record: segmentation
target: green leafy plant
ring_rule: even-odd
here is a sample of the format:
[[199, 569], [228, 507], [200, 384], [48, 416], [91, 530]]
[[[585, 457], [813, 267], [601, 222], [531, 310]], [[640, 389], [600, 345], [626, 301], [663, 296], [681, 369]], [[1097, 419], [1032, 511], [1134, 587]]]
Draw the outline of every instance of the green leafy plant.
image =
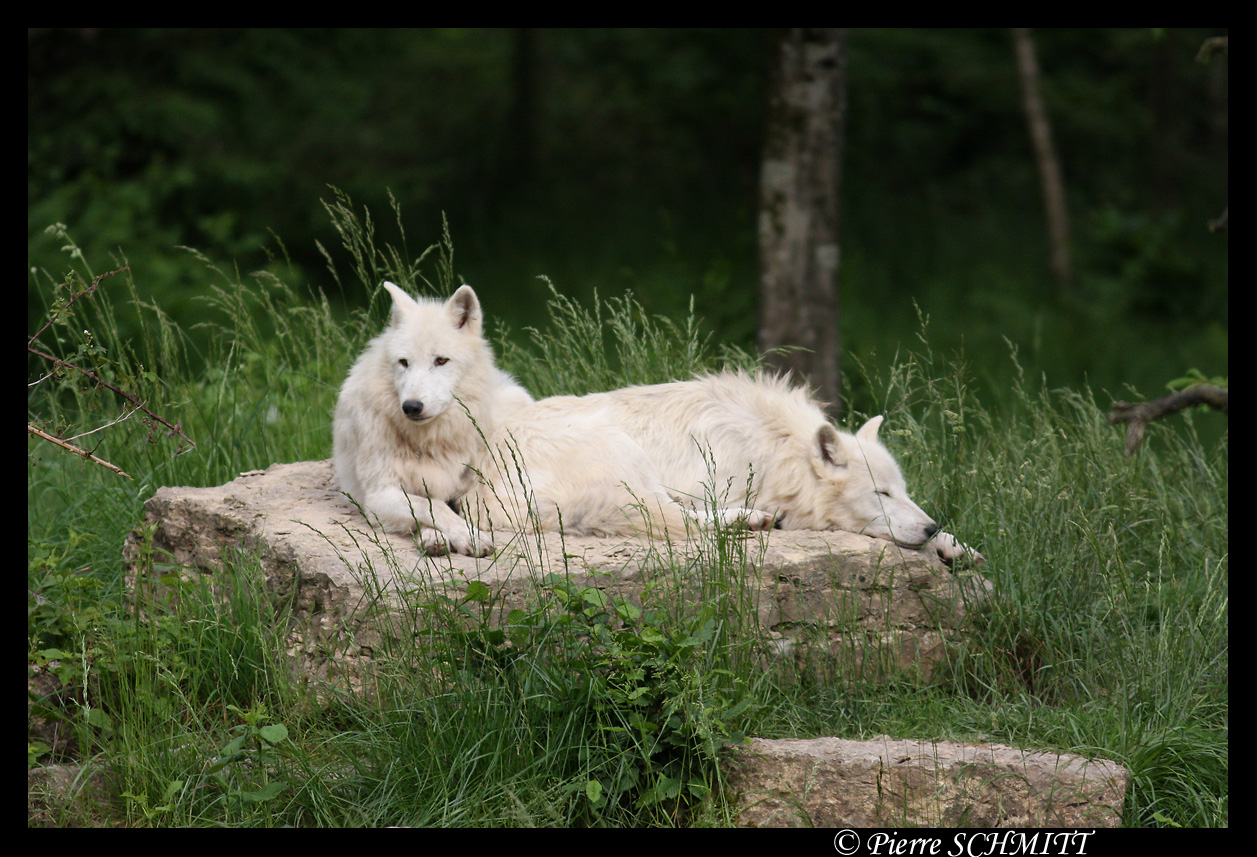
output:
[[[604, 820], [626, 812], [658, 810], [674, 821], [711, 794], [718, 778], [717, 760], [724, 743], [744, 740], [743, 720], [753, 702], [742, 679], [716, 662], [729, 641], [715, 601], [679, 617], [662, 608], [640, 605], [591, 583], [553, 574], [541, 582], [550, 600], [531, 610], [512, 609], [497, 628], [485, 623], [459, 634], [466, 645], [465, 667], [507, 677], [527, 695], [542, 694], [554, 709], [580, 709], [590, 714], [591, 727], [580, 768], [584, 772], [568, 785], [569, 798], [583, 802], [590, 820]], [[488, 617], [492, 600], [483, 584], [472, 584], [457, 611], [466, 616], [468, 604], [479, 604]]]
[[289, 740], [288, 727], [282, 723], [263, 724], [268, 715], [265, 706], [258, 703], [247, 710], [228, 704], [227, 709], [240, 717], [243, 722], [233, 727], [234, 737], [218, 751], [218, 755], [208, 768], [208, 774], [222, 788], [229, 798], [246, 803], [259, 803], [271, 800], [283, 792], [287, 785], [283, 780], [270, 780], [270, 770], [278, 760], [277, 748]]
[[182, 780], [172, 780], [166, 787], [158, 805], [149, 807], [149, 798], [147, 793], [138, 794], [125, 790], [121, 795], [133, 809], [138, 809], [148, 823], [153, 824], [161, 815], [173, 812], [176, 807], [176, 797], [184, 790], [186, 783]]

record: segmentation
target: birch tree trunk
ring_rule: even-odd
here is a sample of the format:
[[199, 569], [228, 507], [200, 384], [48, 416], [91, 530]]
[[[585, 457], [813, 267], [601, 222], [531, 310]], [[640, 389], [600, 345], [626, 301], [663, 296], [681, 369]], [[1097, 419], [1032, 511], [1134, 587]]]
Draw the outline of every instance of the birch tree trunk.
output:
[[771, 87], [765, 148], [762, 166], [759, 231], [760, 269], [758, 342], [761, 350], [792, 348], [769, 355], [768, 364], [807, 380], [836, 417], [841, 393], [837, 293], [840, 159], [846, 108], [847, 30], [796, 28], [785, 31], [779, 43]]

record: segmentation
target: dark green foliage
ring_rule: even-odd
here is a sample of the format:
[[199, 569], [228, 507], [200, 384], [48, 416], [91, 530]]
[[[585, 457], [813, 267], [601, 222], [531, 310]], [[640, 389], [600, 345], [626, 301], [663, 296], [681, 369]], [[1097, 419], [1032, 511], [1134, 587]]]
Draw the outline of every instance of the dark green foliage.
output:
[[[379, 282], [328, 281], [320, 247], [337, 239], [320, 205], [332, 184], [373, 212], [404, 204], [410, 233], [431, 235], [445, 214], [461, 241], [460, 275], [480, 290], [490, 314], [516, 330], [545, 323], [548, 277], [580, 302], [631, 291], [647, 314], [677, 318], [692, 308], [720, 342], [747, 348], [755, 336], [757, 198], [770, 32], [732, 29], [442, 29], [39, 29], [28, 31], [28, 265], [59, 272], [61, 239], [41, 231], [51, 223], [66, 223], [92, 259], [109, 260], [123, 248], [140, 273], [143, 299], [179, 322], [198, 350], [206, 346], [197, 321], [206, 277], [177, 247], [210, 247], [248, 271], [263, 269], [343, 306], [365, 306]], [[1226, 239], [1204, 229], [1227, 203], [1228, 60], [1195, 61], [1198, 48], [1216, 29], [1035, 29], [1046, 100], [1068, 190], [1078, 274], [1076, 289], [1062, 298], [1049, 283], [1037, 174], [1029, 146], [1007, 29], [984, 29], [856, 29], [851, 36], [849, 111], [844, 161], [839, 312], [844, 348], [855, 355], [894, 351], [912, 325], [914, 300], [937, 318], [936, 347], [960, 346], [991, 367], [976, 382], [1000, 396], [1012, 379], [999, 362], [1005, 336], [1018, 342], [1030, 373], [1048, 372], [1050, 382], [1116, 390], [1129, 383], [1148, 396], [1188, 365], [1225, 374], [1228, 278]], [[126, 307], [117, 318], [125, 341], [144, 337], [139, 319]], [[404, 245], [400, 224], [380, 223], [379, 244]], [[32, 328], [46, 291], [33, 280], [27, 287]]]

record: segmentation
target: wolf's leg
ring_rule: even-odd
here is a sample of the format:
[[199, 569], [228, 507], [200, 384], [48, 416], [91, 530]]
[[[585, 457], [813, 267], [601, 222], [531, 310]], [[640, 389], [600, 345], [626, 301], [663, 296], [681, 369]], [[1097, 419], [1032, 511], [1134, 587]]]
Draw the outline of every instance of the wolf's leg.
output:
[[713, 513], [709, 512], [695, 512], [691, 513], [693, 517], [704, 525], [709, 527], [718, 525], [726, 527], [743, 528], [750, 530], [767, 530], [772, 528], [775, 522], [775, 516], [771, 513], [758, 510], [739, 507], [731, 507], [717, 510]]

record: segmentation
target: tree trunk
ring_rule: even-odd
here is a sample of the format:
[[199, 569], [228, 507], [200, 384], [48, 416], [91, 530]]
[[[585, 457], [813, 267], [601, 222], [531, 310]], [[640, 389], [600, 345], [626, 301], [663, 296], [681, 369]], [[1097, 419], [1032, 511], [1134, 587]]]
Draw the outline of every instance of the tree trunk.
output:
[[785, 31], [779, 42], [771, 86], [766, 139], [761, 178], [760, 221], [760, 312], [759, 345], [771, 366], [804, 377], [837, 416], [841, 386], [837, 294], [840, 159], [846, 106], [847, 30], [796, 28]]
[[1032, 37], [1028, 28], [1011, 28], [1030, 136], [1042, 182], [1051, 271], [1062, 294], [1067, 290], [1072, 279], [1072, 265], [1069, 246], [1069, 226], [1065, 196], [1059, 163], [1053, 146], [1050, 123], [1039, 92], [1039, 71]]

